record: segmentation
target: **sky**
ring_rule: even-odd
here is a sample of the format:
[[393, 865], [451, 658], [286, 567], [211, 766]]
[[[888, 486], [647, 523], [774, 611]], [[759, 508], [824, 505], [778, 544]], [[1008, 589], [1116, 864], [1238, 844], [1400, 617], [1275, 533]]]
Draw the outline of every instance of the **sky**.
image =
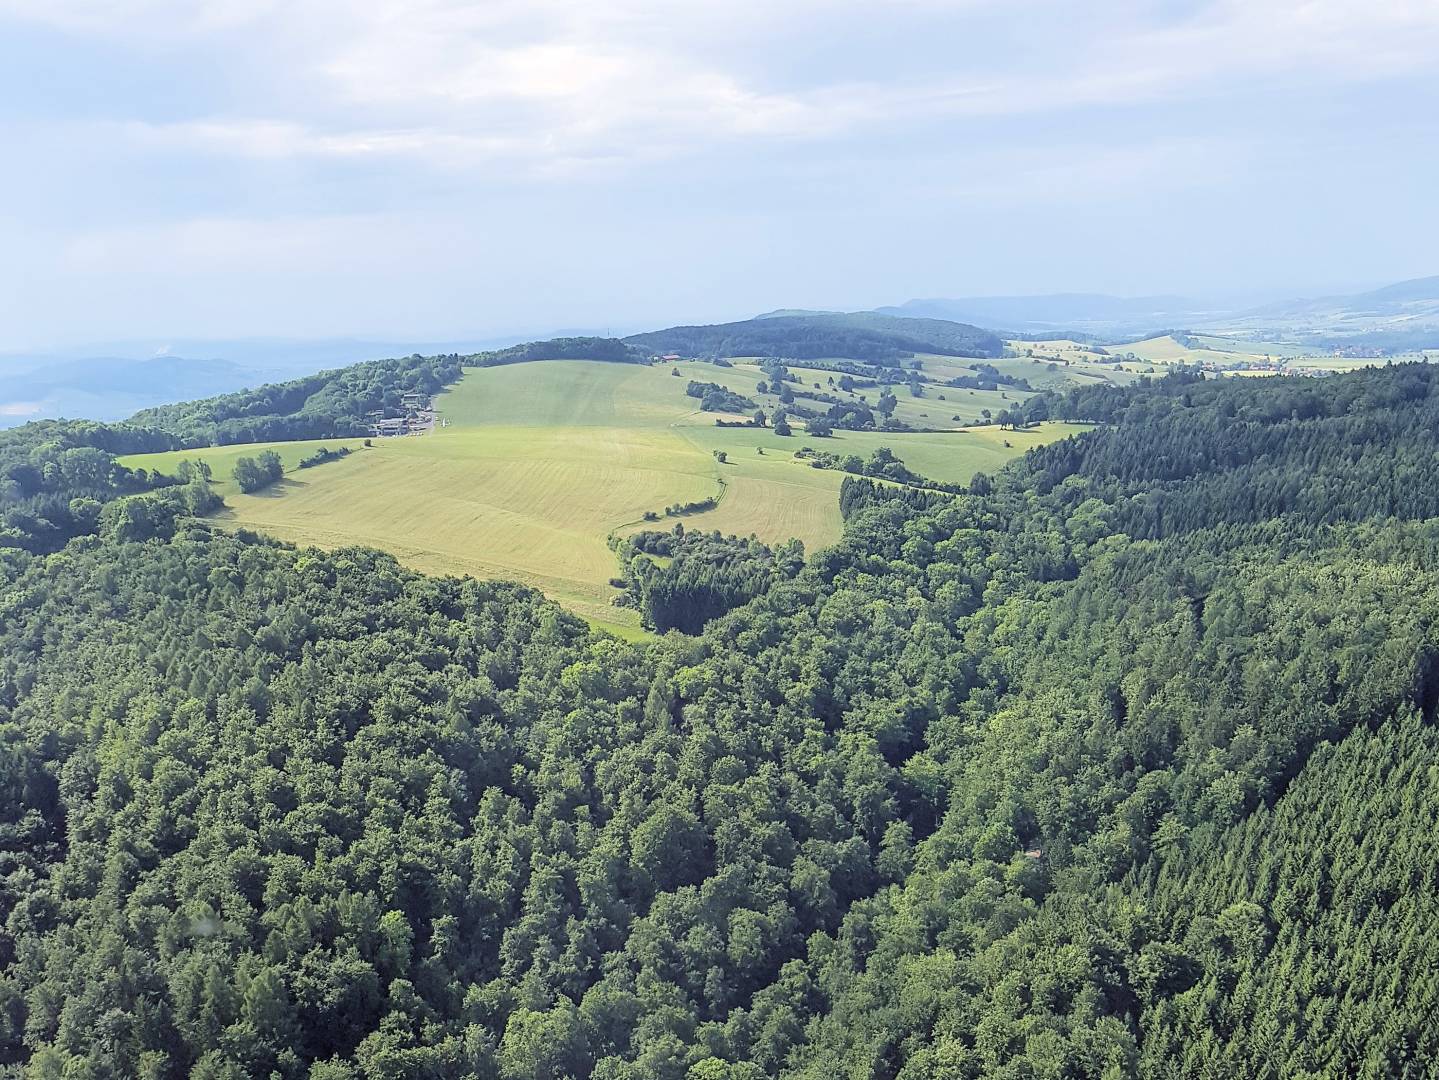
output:
[[139, 337], [358, 336], [443, 340], [578, 327], [621, 330], [738, 318], [777, 307], [866, 308], [921, 297], [1057, 292], [1309, 295], [1439, 273], [1439, 4], [1432, 0], [742, 0], [656, 3], [633, 0], [0, 0], [0, 349]]

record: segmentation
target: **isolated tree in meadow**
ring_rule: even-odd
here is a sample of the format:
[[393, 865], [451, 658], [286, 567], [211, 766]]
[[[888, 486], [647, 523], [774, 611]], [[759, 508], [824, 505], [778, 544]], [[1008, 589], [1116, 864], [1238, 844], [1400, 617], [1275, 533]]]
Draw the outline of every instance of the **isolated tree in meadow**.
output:
[[756, 385], [756, 389], [757, 393], [762, 394], [768, 393], [768, 384], [764, 381], [759, 381]]
[[252, 492], [262, 486], [263, 480], [259, 467], [254, 458], [247, 456], [242, 456], [236, 460], [232, 472], [233, 479], [242, 492]]
[[773, 428], [776, 435], [783, 436], [789, 436], [793, 433], [791, 427], [785, 414], [781, 413], [776, 416]]
[[755, 426], [762, 427], [766, 426], [767, 420], [766, 413], [762, 410], [756, 410], [753, 416], [753, 422]]
[[727, 452], [723, 450], [714, 450], [714, 456], [717, 461], [722, 464], [727, 461]]

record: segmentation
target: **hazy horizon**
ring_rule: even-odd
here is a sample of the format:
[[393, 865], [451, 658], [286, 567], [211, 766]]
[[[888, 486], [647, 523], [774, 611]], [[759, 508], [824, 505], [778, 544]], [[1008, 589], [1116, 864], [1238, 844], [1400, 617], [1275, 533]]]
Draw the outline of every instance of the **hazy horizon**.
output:
[[780, 306], [859, 310], [915, 298], [1070, 293], [1283, 297], [1355, 291], [1434, 273], [1437, 71], [1439, 6], [1408, 0], [1375, 7], [1350, 0], [1099, 3], [1080, 14], [1059, 3], [905, 0], [879, 11], [844, 0], [673, 11], [626, 0], [459, 3], [442, 0], [366, 4], [123, 0], [75, 5], [0, 0], [0, 126], [15, 163], [0, 180], [8, 258], [0, 275], [1, 351], [156, 338], [446, 340], [501, 337], [575, 326], [624, 329], [741, 318]]

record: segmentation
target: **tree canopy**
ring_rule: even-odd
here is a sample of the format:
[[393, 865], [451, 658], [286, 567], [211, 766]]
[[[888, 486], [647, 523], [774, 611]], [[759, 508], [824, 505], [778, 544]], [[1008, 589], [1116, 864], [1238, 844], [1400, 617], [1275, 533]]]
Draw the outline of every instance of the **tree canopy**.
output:
[[[1432, 832], [1439, 815], [1439, 472], [1433, 466], [1437, 382], [1428, 368], [1401, 366], [1323, 380], [1169, 380], [1047, 398], [1055, 413], [1105, 426], [1034, 452], [960, 493], [847, 477], [843, 539], [810, 559], [714, 534], [656, 533], [631, 543], [656, 597], [725, 595], [697, 621], [642, 645], [599, 634], [522, 585], [422, 576], [373, 551], [299, 549], [195, 522], [183, 510], [185, 483], [115, 498], [70, 542], [0, 549], [0, 1076], [459, 1078], [967, 1077], [1420, 1076], [1439, 1055], [1439, 863]], [[143, 486], [92, 458], [24, 439], [6, 467], [37, 467], [51, 495]]]
[[626, 337], [625, 342], [654, 352], [672, 352], [695, 357], [763, 356], [802, 359], [843, 357], [892, 367], [920, 352], [958, 356], [997, 357], [1003, 354], [1003, 343], [995, 334], [970, 325], [939, 320], [902, 318], [868, 313], [770, 316], [718, 325], [675, 327]]

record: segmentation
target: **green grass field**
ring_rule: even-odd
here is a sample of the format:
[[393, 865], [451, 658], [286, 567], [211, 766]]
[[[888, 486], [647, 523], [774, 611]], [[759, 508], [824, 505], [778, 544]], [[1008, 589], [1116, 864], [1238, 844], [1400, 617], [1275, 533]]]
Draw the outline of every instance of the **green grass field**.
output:
[[1208, 363], [1221, 367], [1244, 363], [1261, 365], [1282, 361], [1288, 351], [1274, 343], [1248, 342], [1212, 336], [1195, 338], [1201, 344], [1197, 347], [1188, 347], [1169, 335], [1130, 343], [1108, 346], [1112, 353], [1123, 356], [1132, 354], [1140, 360], [1153, 364]]
[[[718, 495], [716, 509], [683, 518], [685, 525], [778, 541], [797, 536], [811, 552], [836, 541], [841, 530], [837, 493], [844, 474], [811, 467], [793, 455], [801, 445], [864, 456], [884, 444], [916, 471], [938, 480], [965, 481], [977, 471], [994, 471], [1023, 450], [1078, 430], [1058, 423], [1027, 432], [1001, 432], [994, 428], [923, 434], [838, 433], [830, 439], [776, 436], [770, 429], [720, 428], [684, 391], [689, 377], [754, 390], [754, 372], [699, 363], [682, 363], [678, 378], [668, 368], [571, 361], [551, 361], [473, 370], [436, 402], [446, 425], [426, 435], [374, 440], [374, 446], [310, 470], [293, 469], [272, 489], [246, 496], [224, 488], [229, 507], [217, 516], [221, 522], [328, 549], [353, 543], [379, 547], [422, 571], [517, 579], [535, 586], [605, 629], [629, 635], [639, 631], [635, 613], [611, 606], [616, 561], [606, 542], [609, 534], [642, 527], [644, 512]], [[203, 457], [226, 484], [235, 458], [265, 447], [247, 446], [126, 457], [126, 465], [171, 471], [183, 457]], [[318, 443], [275, 444], [289, 465]], [[672, 519], [648, 527], [669, 528]]]
[[[363, 449], [363, 439], [356, 438], [244, 444], [191, 450], [120, 456], [117, 460], [126, 467], [151, 469], [173, 476], [183, 460], [203, 460], [210, 465], [216, 490], [223, 496], [238, 495], [240, 491], [231, 477], [235, 464], [240, 457], [253, 457], [266, 450], [273, 450], [280, 454], [287, 472], [298, 470], [298, 461], [322, 446], [334, 450], [344, 447], [354, 451]], [[330, 463], [316, 468], [328, 468]]]

